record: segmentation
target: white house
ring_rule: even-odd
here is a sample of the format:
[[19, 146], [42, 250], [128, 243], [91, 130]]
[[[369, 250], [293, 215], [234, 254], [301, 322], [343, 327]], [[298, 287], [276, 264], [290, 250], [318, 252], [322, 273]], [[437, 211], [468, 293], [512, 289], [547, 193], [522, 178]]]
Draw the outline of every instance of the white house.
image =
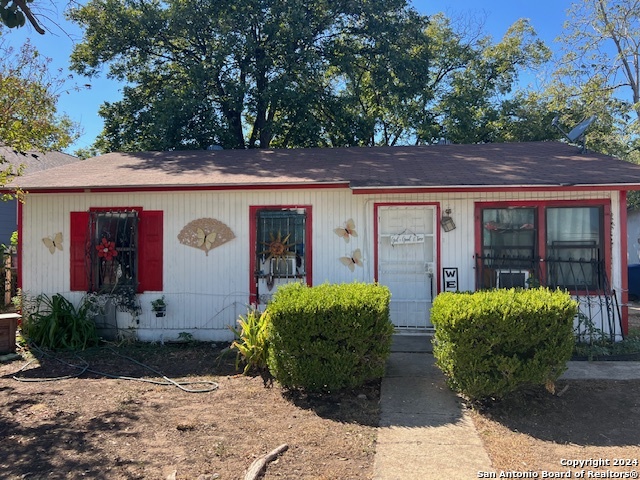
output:
[[[118, 328], [132, 331], [142, 340], [173, 339], [184, 331], [198, 339], [229, 340], [233, 335], [229, 329], [251, 304], [263, 306], [282, 283], [298, 280], [313, 285], [329, 282], [375, 281], [388, 286], [392, 294], [392, 320], [399, 331], [417, 333], [429, 331], [431, 301], [440, 291], [539, 285], [567, 288], [581, 301], [583, 312], [598, 326], [617, 335], [627, 328], [627, 266], [626, 191], [640, 189], [640, 166], [557, 142], [360, 148], [113, 153], [22, 177], [16, 183], [29, 192], [19, 211], [20, 285], [29, 295], [59, 293], [78, 303], [87, 292], [117, 291], [125, 286], [136, 289], [141, 314], [115, 313]], [[167, 316], [155, 316], [150, 302], [164, 295], [167, 303]]]

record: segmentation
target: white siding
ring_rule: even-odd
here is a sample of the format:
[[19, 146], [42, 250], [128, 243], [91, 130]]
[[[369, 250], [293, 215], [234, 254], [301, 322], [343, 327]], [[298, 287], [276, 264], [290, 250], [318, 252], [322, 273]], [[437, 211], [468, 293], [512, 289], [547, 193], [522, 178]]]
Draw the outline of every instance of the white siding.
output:
[[[307, 205], [312, 207], [313, 284], [361, 281], [369, 282], [374, 280], [374, 203], [438, 203], [442, 212], [449, 207], [457, 228], [450, 232], [441, 232], [441, 255], [437, 274], [441, 282], [442, 268], [458, 267], [460, 290], [473, 290], [475, 286], [474, 265], [474, 208], [476, 202], [546, 200], [611, 199], [613, 252], [612, 285], [619, 292], [621, 283], [620, 254], [619, 195], [615, 192], [529, 192], [410, 194], [360, 195], [345, 189], [308, 189], [303, 190], [122, 193], [29, 194], [23, 208], [22, 236], [23, 260], [23, 288], [29, 294], [62, 294], [75, 302], [81, 301], [82, 292], [70, 292], [69, 242], [70, 212], [87, 210], [92, 207], [139, 206], [148, 210], [162, 210], [164, 214], [164, 292], [145, 292], [139, 296], [143, 311], [139, 325], [132, 325], [127, 314], [118, 314], [120, 327], [136, 327], [140, 339], [152, 340], [176, 338], [180, 332], [188, 332], [200, 339], [228, 340], [233, 337], [227, 326], [235, 324], [239, 315], [247, 312], [250, 283], [249, 207], [263, 205]], [[180, 244], [176, 236], [186, 224], [198, 218], [214, 218], [228, 225], [235, 235], [235, 239], [210, 251], [207, 257], [203, 251]], [[358, 235], [347, 243], [333, 232], [350, 218], [354, 219]], [[350, 256], [357, 247], [362, 250], [364, 266], [355, 268], [353, 273], [339, 261], [339, 257]], [[63, 250], [51, 254], [40, 239], [63, 232]], [[151, 311], [150, 302], [161, 294], [165, 295], [168, 305], [167, 316], [157, 318]]]

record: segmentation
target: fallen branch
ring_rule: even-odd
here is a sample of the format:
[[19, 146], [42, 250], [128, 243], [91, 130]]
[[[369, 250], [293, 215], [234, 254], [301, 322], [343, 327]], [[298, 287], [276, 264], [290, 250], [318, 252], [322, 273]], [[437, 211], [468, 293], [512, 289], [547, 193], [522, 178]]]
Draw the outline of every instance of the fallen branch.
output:
[[561, 391], [556, 394], [556, 396], [560, 397], [561, 396], [568, 390], [569, 386], [568, 383]]
[[262, 471], [266, 466], [269, 462], [273, 461], [276, 457], [288, 449], [288, 445], [286, 443], [281, 445], [264, 456], [254, 461], [249, 468], [243, 480], [256, 480]]

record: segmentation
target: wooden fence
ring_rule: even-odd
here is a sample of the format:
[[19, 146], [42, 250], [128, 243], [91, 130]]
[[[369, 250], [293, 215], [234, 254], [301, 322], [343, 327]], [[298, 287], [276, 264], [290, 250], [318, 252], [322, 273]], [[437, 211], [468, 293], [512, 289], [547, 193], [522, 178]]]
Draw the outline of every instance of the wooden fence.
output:
[[4, 281], [4, 294], [0, 299], [0, 308], [3, 311], [13, 308], [12, 298], [17, 295], [17, 257], [16, 252], [12, 249], [6, 250], [2, 253], [2, 265], [0, 268], [0, 276]]

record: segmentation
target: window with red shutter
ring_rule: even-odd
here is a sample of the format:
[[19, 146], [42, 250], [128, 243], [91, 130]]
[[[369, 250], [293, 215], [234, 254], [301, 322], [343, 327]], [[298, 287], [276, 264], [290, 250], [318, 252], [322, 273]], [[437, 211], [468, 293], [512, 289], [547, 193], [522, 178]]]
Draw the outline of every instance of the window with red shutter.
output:
[[102, 293], [115, 293], [128, 289], [138, 292], [150, 290], [162, 291], [162, 262], [163, 246], [162, 239], [163, 227], [162, 222], [163, 216], [161, 211], [144, 211], [140, 208], [99, 208], [84, 212], [71, 212], [71, 289]]

